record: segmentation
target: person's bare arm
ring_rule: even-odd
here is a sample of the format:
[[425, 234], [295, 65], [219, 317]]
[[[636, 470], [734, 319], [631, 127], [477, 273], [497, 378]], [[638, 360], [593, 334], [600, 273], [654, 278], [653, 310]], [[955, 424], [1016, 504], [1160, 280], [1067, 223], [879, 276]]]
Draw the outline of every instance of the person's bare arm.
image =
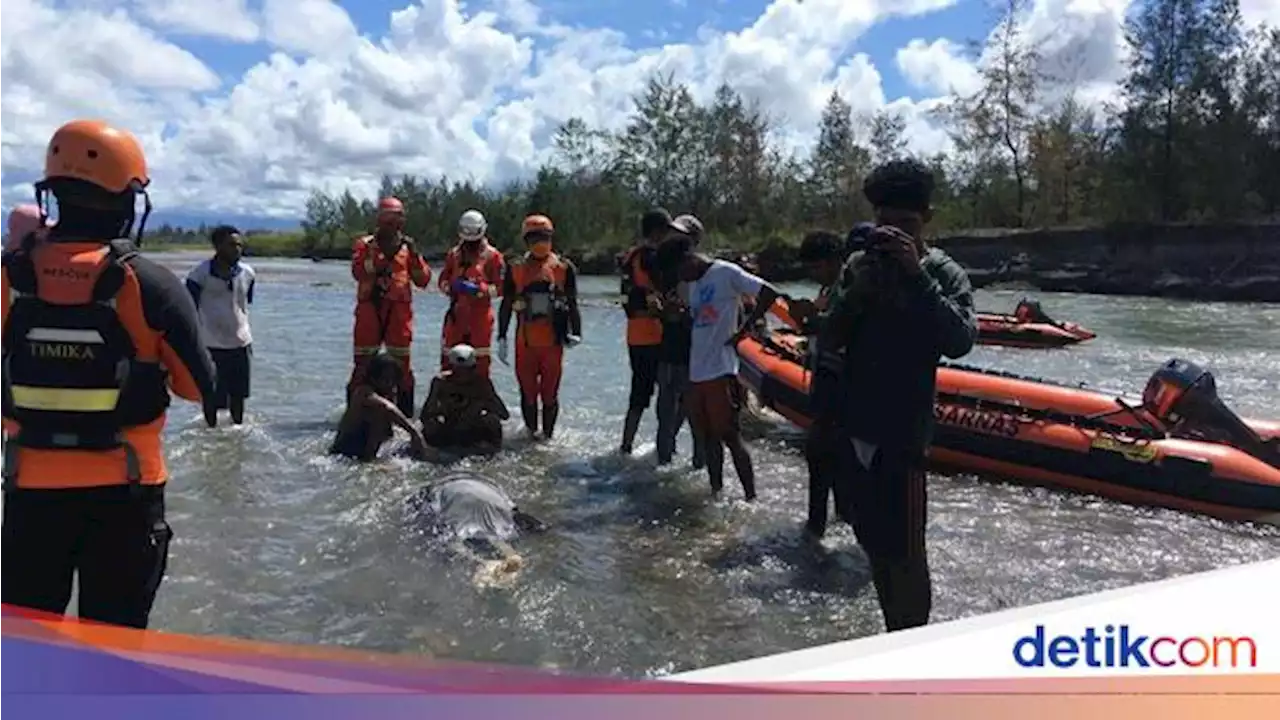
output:
[[364, 406], [368, 409], [380, 414], [393, 425], [399, 427], [409, 433], [412, 438], [421, 441], [421, 435], [419, 431], [397, 406], [390, 401], [375, 393], [368, 393], [364, 399]]

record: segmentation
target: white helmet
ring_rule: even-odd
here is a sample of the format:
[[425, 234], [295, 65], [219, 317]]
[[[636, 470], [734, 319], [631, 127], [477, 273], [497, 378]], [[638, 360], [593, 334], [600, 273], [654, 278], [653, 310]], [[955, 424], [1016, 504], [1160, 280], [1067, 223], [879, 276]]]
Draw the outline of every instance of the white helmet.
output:
[[458, 224], [458, 236], [465, 241], [473, 241], [478, 240], [484, 236], [487, 230], [487, 222], [483, 215], [477, 210], [472, 209], [463, 213]]
[[458, 344], [448, 349], [446, 357], [451, 368], [467, 368], [476, 366], [476, 351], [472, 346], [465, 344]]

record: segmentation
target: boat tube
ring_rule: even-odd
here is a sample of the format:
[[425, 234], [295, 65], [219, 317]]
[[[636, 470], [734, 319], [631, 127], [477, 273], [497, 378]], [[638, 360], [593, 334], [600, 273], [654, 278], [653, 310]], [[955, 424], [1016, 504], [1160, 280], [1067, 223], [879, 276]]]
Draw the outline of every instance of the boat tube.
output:
[[[1166, 507], [1232, 520], [1280, 524], [1280, 423], [1241, 419], [1218, 399], [1213, 375], [1191, 363], [1172, 359], [1154, 373], [1140, 398], [1124, 398], [1087, 388], [955, 364], [944, 364], [938, 369], [934, 436], [928, 459], [935, 470], [965, 472], [1103, 496], [1130, 504]], [[776, 332], [745, 337], [737, 347], [742, 362], [738, 379], [768, 407], [802, 428], [810, 424], [808, 377], [803, 361], [804, 339], [790, 332]]]

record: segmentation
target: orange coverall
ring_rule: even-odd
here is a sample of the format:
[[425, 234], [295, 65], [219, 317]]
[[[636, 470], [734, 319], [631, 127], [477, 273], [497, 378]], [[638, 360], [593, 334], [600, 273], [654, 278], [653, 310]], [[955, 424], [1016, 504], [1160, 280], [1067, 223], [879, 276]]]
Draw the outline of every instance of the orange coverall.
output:
[[357, 283], [357, 299], [354, 328], [354, 368], [348, 387], [348, 392], [362, 381], [369, 362], [384, 345], [388, 354], [398, 359], [402, 369], [402, 380], [397, 405], [409, 418], [415, 415], [414, 390], [415, 382], [411, 364], [411, 347], [413, 336], [412, 287], [425, 288], [429, 286], [432, 272], [425, 259], [410, 250], [405, 241], [412, 241], [404, 235], [395, 252], [389, 256], [383, 252], [375, 236], [369, 235], [358, 240], [353, 253], [352, 274]]
[[[540, 399], [543, 405], [558, 405], [558, 395], [562, 375], [564, 347], [558, 342], [551, 318], [528, 319], [521, 311], [517, 316], [517, 328], [515, 340], [515, 370], [523, 403], [535, 403]], [[518, 300], [529, 291], [546, 292], [556, 289], [563, 292], [569, 290], [569, 266], [554, 253], [541, 261], [527, 255], [524, 261], [509, 268], [513, 294]]]
[[[441, 348], [441, 370], [448, 370], [447, 349], [461, 343], [468, 344], [476, 350], [478, 371], [488, 378], [490, 372], [492, 336], [495, 316], [491, 301], [491, 290], [500, 291], [505, 264], [502, 254], [484, 238], [475, 243], [476, 249], [468, 249], [466, 243], [460, 243], [447, 253], [444, 267], [439, 277], [438, 288], [452, 300], [443, 322]], [[455, 294], [451, 287], [456, 279], [464, 279], [476, 284], [480, 290], [477, 295]]]

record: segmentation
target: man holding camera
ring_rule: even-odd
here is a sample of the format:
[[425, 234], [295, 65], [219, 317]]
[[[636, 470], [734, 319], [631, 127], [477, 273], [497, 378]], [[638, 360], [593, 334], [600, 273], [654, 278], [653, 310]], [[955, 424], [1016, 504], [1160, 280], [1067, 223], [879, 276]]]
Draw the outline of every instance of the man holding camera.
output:
[[851, 520], [859, 542], [867, 554], [888, 632], [927, 624], [931, 609], [931, 586], [926, 551], [926, 500], [925, 453], [931, 439], [937, 367], [941, 357], [960, 358], [970, 351], [978, 334], [970, 283], [964, 270], [945, 253], [924, 243], [923, 232], [932, 215], [933, 174], [916, 160], [895, 160], [876, 168], [864, 182], [864, 193], [875, 210], [876, 227], [869, 232], [862, 250], [849, 256], [819, 321], [818, 342], [824, 352], [844, 351], [839, 418], [840, 482], [846, 483], [848, 509], [840, 515]]

